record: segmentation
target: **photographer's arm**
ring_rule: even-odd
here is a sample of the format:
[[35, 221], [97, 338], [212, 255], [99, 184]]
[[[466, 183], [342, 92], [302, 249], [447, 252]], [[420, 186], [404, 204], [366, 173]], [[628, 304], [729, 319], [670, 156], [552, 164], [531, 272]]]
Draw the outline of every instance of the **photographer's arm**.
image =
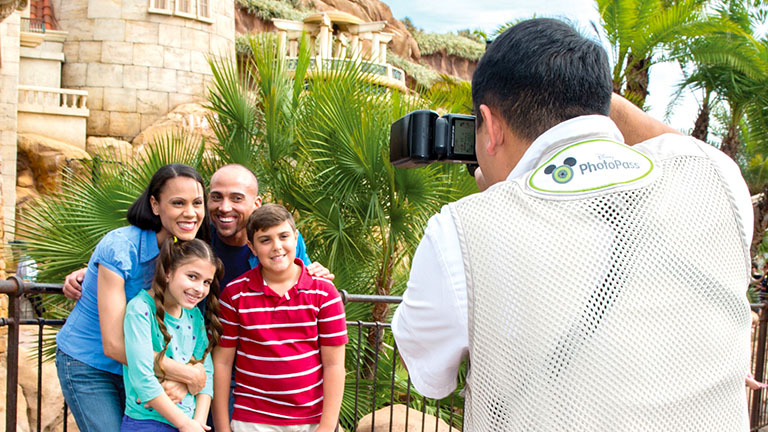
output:
[[679, 132], [662, 122], [654, 118], [620, 95], [614, 93], [612, 96], [610, 110], [610, 117], [618, 127], [625, 139], [625, 143], [629, 145], [633, 145], [661, 135], [667, 133], [681, 134]]
[[450, 394], [456, 387], [459, 366], [467, 354], [468, 346], [466, 279], [459, 240], [450, 212], [446, 206], [441, 213], [431, 218], [413, 259], [407, 289], [393, 319], [392, 330], [401, 356], [418, 391], [428, 397], [441, 398]]

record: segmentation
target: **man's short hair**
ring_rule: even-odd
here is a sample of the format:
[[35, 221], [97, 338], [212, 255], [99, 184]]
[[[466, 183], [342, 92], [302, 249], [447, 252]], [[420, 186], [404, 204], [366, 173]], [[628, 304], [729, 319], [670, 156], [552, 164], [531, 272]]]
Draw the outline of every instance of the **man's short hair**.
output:
[[246, 228], [248, 240], [254, 242], [254, 234], [258, 231], [268, 229], [281, 224], [286, 221], [288, 221], [292, 229], [296, 231], [295, 222], [292, 215], [283, 205], [268, 203], [254, 210], [247, 221]]
[[532, 141], [551, 127], [569, 119], [583, 115], [596, 114], [608, 115], [612, 90], [612, 83], [607, 54], [599, 44], [584, 37], [566, 23], [553, 19], [531, 19], [520, 23], [510, 28], [492, 42], [479, 62], [472, 79], [472, 96], [479, 127], [482, 121], [478, 108], [482, 103], [496, 109], [513, 132], [520, 138]]

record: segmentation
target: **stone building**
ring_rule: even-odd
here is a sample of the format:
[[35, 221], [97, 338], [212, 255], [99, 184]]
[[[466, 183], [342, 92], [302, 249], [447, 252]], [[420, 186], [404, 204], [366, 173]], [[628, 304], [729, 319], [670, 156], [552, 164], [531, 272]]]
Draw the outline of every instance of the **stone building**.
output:
[[65, 60], [62, 72], [62, 83], [64, 87], [87, 91], [90, 114], [87, 123], [87, 135], [119, 137], [130, 140], [174, 107], [183, 103], [200, 101], [204, 95], [206, 80], [210, 75], [207, 55], [231, 55], [234, 51], [234, 1], [208, 0], [52, 0], [53, 10], [60, 28], [69, 32], [63, 47]]
[[[234, 52], [235, 26], [235, 6], [233, 1], [193, 0], [0, 0], [0, 191], [1, 206], [0, 234], [6, 242], [13, 238], [12, 228], [16, 210], [17, 186], [28, 187], [30, 175], [17, 176], [18, 151], [33, 149], [34, 155], [25, 155], [25, 159], [35, 159], [40, 166], [37, 171], [55, 171], [61, 168], [63, 159], [88, 157], [85, 152], [86, 136], [107, 136], [130, 140], [178, 105], [203, 101], [210, 73], [207, 56], [231, 56]], [[75, 148], [69, 157], [50, 157], [39, 150], [53, 154], [69, 147]], [[23, 178], [24, 185], [17, 185], [17, 178]], [[33, 143], [41, 136], [44, 144]]]

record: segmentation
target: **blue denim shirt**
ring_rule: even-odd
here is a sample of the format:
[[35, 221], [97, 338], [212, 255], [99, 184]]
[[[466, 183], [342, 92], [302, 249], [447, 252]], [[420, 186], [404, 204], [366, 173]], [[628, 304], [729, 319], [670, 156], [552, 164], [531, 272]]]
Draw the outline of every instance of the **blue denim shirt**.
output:
[[134, 226], [126, 226], [109, 232], [97, 245], [90, 259], [82, 286], [82, 296], [67, 319], [64, 326], [57, 335], [57, 345], [60, 350], [72, 357], [95, 368], [117, 374], [122, 375], [122, 365], [104, 354], [100, 329], [97, 298], [98, 265], [102, 265], [122, 277], [125, 282], [126, 303], [143, 290], [149, 289], [154, 275], [155, 263], [159, 250], [155, 232], [142, 230]]

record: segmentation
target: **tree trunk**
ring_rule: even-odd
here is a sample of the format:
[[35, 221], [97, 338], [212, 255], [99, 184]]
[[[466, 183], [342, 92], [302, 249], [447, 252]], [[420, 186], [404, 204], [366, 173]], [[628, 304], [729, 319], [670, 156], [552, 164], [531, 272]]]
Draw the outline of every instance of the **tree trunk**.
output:
[[[390, 254], [385, 262], [376, 278], [375, 284], [376, 284], [377, 295], [386, 296], [390, 295], [394, 282], [392, 275], [394, 264], [393, 254]], [[383, 346], [383, 327], [371, 327], [368, 332], [367, 338], [370, 346], [373, 350], [374, 355], [377, 356], [382, 352]], [[389, 312], [389, 306], [385, 303], [375, 303], [372, 310], [372, 318], [373, 322], [386, 322]], [[367, 379], [374, 379], [374, 365], [373, 360], [366, 361], [363, 367], [363, 376]]]
[[651, 58], [645, 58], [635, 61], [633, 54], [627, 54], [627, 68], [625, 72], [627, 86], [623, 96], [642, 109], [645, 101], [648, 95], [648, 89], [649, 79], [648, 70], [651, 62]]
[[710, 117], [709, 94], [707, 94], [702, 102], [702, 105], [699, 112], [695, 122], [693, 130], [691, 136], [700, 140], [707, 143], [708, 133], [708, 129]]
[[762, 243], [765, 232], [768, 227], [768, 183], [762, 185], [762, 191], [756, 203], [753, 204], [754, 218], [753, 233], [753, 237], [750, 249], [750, 256], [753, 257], [757, 254], [759, 246]]
[[735, 157], [739, 150], [741, 144], [739, 138], [738, 131], [739, 133], [738, 125], [735, 121], [731, 121], [726, 135], [723, 139], [720, 149], [722, 151], [730, 157], [735, 160]]

